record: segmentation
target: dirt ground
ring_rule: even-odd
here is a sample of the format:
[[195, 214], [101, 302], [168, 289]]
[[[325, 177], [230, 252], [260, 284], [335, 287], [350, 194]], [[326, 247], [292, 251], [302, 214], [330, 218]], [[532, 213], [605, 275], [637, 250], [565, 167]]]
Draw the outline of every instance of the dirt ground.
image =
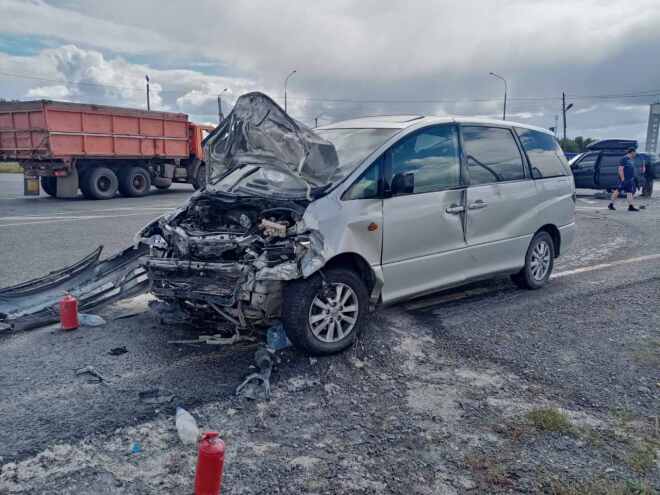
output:
[[[655, 424], [628, 411], [605, 415], [555, 398], [555, 389], [488, 360], [472, 358], [453, 350], [445, 332], [426, 323], [423, 317], [393, 309], [373, 317], [361, 340], [348, 352], [331, 358], [310, 359], [290, 350], [283, 351], [273, 379], [273, 398], [268, 403], [233, 397], [207, 404], [192, 411], [203, 429], [219, 430], [227, 446], [227, 453], [223, 493], [405, 493], [428, 494], [483, 493], [652, 493], [660, 487], [656, 451], [660, 445]], [[71, 444], [57, 445], [21, 462], [4, 464], [0, 478], [0, 493], [95, 493], [103, 494], [192, 493], [196, 449], [183, 446], [178, 440], [170, 406], [150, 421]], [[140, 442], [142, 452], [134, 455], [129, 448], [134, 441]]]

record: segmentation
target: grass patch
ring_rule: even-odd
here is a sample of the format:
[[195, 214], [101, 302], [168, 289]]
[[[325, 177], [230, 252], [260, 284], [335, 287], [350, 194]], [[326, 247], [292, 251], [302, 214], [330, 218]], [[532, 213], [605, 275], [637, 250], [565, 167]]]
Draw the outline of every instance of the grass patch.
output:
[[640, 481], [612, 482], [608, 480], [602, 480], [586, 482], [568, 483], [557, 480], [553, 480], [548, 488], [547, 493], [554, 495], [652, 495], [654, 492], [646, 482]]
[[650, 366], [655, 367], [660, 366], [660, 338], [653, 338], [643, 343], [643, 346], [632, 352], [633, 359], [643, 366]]
[[626, 459], [626, 463], [635, 471], [640, 474], [648, 471], [656, 464], [656, 446], [652, 442], [644, 440], [638, 444], [634, 450], [630, 453]]
[[0, 173], [23, 173], [23, 168], [16, 162], [3, 162], [5, 163], [0, 163]]
[[539, 430], [543, 431], [565, 433], [571, 432], [573, 428], [567, 415], [558, 409], [556, 408], [538, 408], [528, 412], [526, 417], [531, 424]]

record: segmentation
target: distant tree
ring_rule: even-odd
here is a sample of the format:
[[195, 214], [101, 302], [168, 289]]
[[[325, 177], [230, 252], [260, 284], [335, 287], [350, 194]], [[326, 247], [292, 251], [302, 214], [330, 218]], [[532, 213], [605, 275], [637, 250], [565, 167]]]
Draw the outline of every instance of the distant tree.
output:
[[591, 138], [585, 138], [581, 136], [578, 136], [573, 139], [567, 138], [566, 140], [562, 139], [560, 140], [560, 144], [563, 150], [566, 152], [582, 153], [582, 152], [586, 151], [588, 145], [596, 141], [595, 139]]

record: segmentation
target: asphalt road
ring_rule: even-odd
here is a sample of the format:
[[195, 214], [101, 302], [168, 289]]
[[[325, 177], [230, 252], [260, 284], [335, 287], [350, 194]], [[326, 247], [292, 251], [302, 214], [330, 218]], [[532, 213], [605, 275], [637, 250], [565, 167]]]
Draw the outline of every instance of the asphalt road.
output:
[[[557, 261], [553, 280], [548, 288], [532, 292], [515, 289], [508, 281], [484, 282], [384, 309], [366, 332], [378, 333], [378, 327], [408, 314], [454, 351], [468, 359], [485, 359], [549, 387], [547, 393], [602, 412], [625, 405], [636, 415], [651, 415], [659, 409], [656, 388], [658, 365], [654, 352], [660, 326], [660, 197], [640, 202], [648, 207], [638, 214], [604, 209], [607, 203], [584, 193], [577, 203], [579, 235], [574, 248]], [[215, 347], [174, 346], [167, 341], [192, 337], [206, 330], [180, 326], [164, 327], [147, 311], [131, 318], [111, 320], [117, 316], [145, 309], [142, 300], [132, 306], [117, 306], [100, 311], [111, 321], [105, 326], [66, 333], [50, 327], [0, 338], [0, 461], [22, 459], [55, 443], [76, 441], [90, 435], [109, 434], [122, 425], [137, 424], [164, 412], [171, 415], [175, 402], [192, 406], [229, 397], [246, 372], [252, 356], [250, 350], [226, 350]], [[1, 281], [13, 283], [76, 260], [101, 243], [111, 252], [125, 247], [136, 230], [153, 217], [183, 202], [192, 191], [186, 186], [140, 198], [100, 202], [21, 198], [17, 176], [0, 176], [0, 249], [9, 262], [1, 264]], [[307, 363], [306, 357], [293, 352], [279, 373], [290, 376]], [[88, 376], [76, 376], [75, 370], [91, 364], [105, 377], [104, 383], [88, 383]], [[175, 399], [156, 405], [140, 399], [140, 392], [156, 390]], [[110, 350], [124, 345], [128, 352], [118, 356], [109, 355]]]
[[4, 258], [0, 270], [0, 288], [39, 276], [47, 272], [70, 264], [84, 257], [100, 245], [104, 246], [104, 256], [108, 256], [130, 245], [135, 233], [148, 222], [185, 202], [193, 192], [192, 186], [185, 184], [174, 184], [170, 189], [163, 191], [153, 189], [148, 196], [140, 198], [126, 198], [119, 196], [111, 200], [102, 201], [86, 200], [81, 196], [76, 199], [55, 199], [42, 192], [40, 197], [23, 197], [22, 174], [0, 174], [0, 252]]

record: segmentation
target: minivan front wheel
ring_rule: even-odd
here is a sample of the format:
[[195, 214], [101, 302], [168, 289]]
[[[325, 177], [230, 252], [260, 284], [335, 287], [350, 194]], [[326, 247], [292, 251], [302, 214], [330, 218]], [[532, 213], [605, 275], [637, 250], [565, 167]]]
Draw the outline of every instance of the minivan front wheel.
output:
[[368, 293], [364, 281], [352, 271], [345, 269], [331, 269], [324, 273], [324, 278], [317, 274], [305, 280], [292, 281], [285, 287], [282, 311], [282, 318], [288, 337], [295, 346], [313, 355], [324, 355], [336, 353], [350, 346], [354, 341], [362, 325], [368, 306]]
[[555, 252], [553, 239], [548, 232], [541, 231], [534, 236], [528, 248], [525, 259], [525, 265], [521, 271], [511, 277], [514, 283], [520, 287], [533, 290], [543, 287], [547, 282], [551, 274], [554, 264], [554, 254]]

